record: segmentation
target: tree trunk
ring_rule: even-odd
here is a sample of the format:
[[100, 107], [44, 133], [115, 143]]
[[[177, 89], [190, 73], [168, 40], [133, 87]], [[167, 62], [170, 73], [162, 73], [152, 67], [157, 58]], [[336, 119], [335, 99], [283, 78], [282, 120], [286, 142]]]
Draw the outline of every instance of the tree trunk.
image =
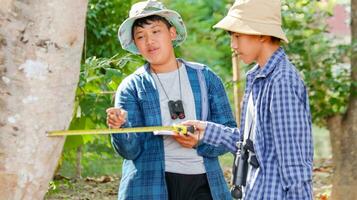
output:
[[345, 116], [335, 116], [328, 119], [328, 128], [330, 131], [332, 147], [334, 168], [332, 195], [332, 199], [340, 200], [353, 200], [357, 199], [357, 148], [357, 95], [356, 97], [357, 87], [356, 85], [357, 81], [357, 11], [357, 0], [351, 0], [351, 22], [352, 38], [351, 67], [351, 77], [352, 83], [350, 94], [349, 102]]
[[357, 140], [356, 119], [353, 123], [351, 117], [347, 117], [343, 119], [341, 116], [335, 116], [328, 119], [328, 128], [330, 132], [332, 148], [334, 169], [333, 179], [332, 186], [333, 184], [331, 199], [336, 200], [353, 200], [357, 199], [357, 190], [356, 192], [357, 184], [357, 153], [356, 148], [357, 144]]
[[78, 82], [87, 4], [87, 0], [22, 0], [1, 0], [0, 7], [0, 148], [0, 199], [12, 200], [27, 199], [43, 199], [48, 187], [48, 183], [52, 177], [62, 150], [64, 137], [50, 138], [46, 137], [46, 131], [67, 128], [72, 117], [75, 90]]

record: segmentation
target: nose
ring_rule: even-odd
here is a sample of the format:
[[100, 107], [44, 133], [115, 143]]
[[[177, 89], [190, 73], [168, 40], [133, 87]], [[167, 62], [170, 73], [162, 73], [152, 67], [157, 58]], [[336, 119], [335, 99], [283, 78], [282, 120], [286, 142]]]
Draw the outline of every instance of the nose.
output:
[[152, 37], [149, 33], [146, 38], [146, 43], [147, 45], [151, 45], [153, 42], [153, 35]]
[[231, 37], [231, 48], [236, 51], [237, 51], [238, 47], [238, 43], [236, 37], [232, 36]]

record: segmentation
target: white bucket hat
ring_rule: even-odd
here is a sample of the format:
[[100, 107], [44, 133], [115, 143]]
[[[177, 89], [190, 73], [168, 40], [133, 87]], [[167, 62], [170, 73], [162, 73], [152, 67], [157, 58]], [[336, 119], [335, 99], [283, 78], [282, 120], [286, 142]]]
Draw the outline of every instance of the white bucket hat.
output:
[[234, 4], [230, 9], [227, 15], [213, 27], [215, 28], [220, 28], [229, 31], [239, 33], [254, 35], [264, 35], [273, 36], [279, 38], [288, 43], [288, 39], [282, 29], [281, 24], [281, 0], [236, 0]]
[[175, 47], [181, 44], [185, 40], [187, 35], [186, 28], [180, 14], [172, 10], [166, 9], [162, 3], [155, 0], [147, 0], [149, 1], [139, 2], [133, 5], [129, 13], [129, 18], [124, 21], [119, 28], [118, 33], [118, 37], [121, 44], [122, 48], [130, 52], [136, 54], [140, 54], [132, 38], [132, 28], [133, 24], [137, 19], [142, 18], [153, 15], [157, 15], [163, 17], [172, 25], [176, 28], [177, 33], [177, 37], [173, 42], [173, 46]]

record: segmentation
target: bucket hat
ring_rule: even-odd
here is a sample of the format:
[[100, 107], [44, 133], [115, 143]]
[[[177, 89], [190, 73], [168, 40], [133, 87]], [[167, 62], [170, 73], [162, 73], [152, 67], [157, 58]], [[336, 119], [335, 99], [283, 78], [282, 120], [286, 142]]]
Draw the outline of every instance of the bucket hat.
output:
[[273, 36], [279, 38], [287, 43], [288, 43], [288, 39], [282, 29], [281, 24], [281, 0], [236, 0], [226, 16], [213, 27], [222, 29], [233, 32], [254, 35], [264, 35]]
[[132, 35], [132, 28], [133, 24], [137, 19], [142, 18], [153, 15], [157, 15], [165, 18], [170, 24], [176, 28], [177, 33], [177, 37], [173, 42], [173, 46], [175, 47], [179, 45], [186, 39], [187, 35], [186, 28], [180, 14], [175, 11], [167, 9], [162, 3], [155, 0], [150, 0], [146, 1], [140, 2], [134, 4], [131, 8], [129, 13], [129, 17], [120, 25], [118, 32], [118, 37], [121, 44], [122, 48], [130, 52], [136, 54], [140, 54], [133, 40]]

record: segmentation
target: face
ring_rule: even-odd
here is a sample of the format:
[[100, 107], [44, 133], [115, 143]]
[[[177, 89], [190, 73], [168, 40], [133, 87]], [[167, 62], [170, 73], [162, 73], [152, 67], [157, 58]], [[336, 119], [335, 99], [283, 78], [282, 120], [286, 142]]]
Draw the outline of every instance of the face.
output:
[[247, 64], [251, 64], [253, 62], [257, 62], [259, 56], [261, 51], [262, 47], [261, 37], [256, 35], [250, 35], [238, 33], [232, 33], [231, 36], [231, 46], [234, 51], [238, 54], [240, 59], [245, 63]]
[[142, 27], [135, 27], [133, 37], [134, 37], [134, 41], [140, 53], [150, 64], [155, 65], [163, 65], [171, 59], [175, 57], [172, 42], [176, 37], [176, 30], [174, 27], [168, 28], [164, 22], [160, 21], [153, 21], [149, 24], [146, 24]]

